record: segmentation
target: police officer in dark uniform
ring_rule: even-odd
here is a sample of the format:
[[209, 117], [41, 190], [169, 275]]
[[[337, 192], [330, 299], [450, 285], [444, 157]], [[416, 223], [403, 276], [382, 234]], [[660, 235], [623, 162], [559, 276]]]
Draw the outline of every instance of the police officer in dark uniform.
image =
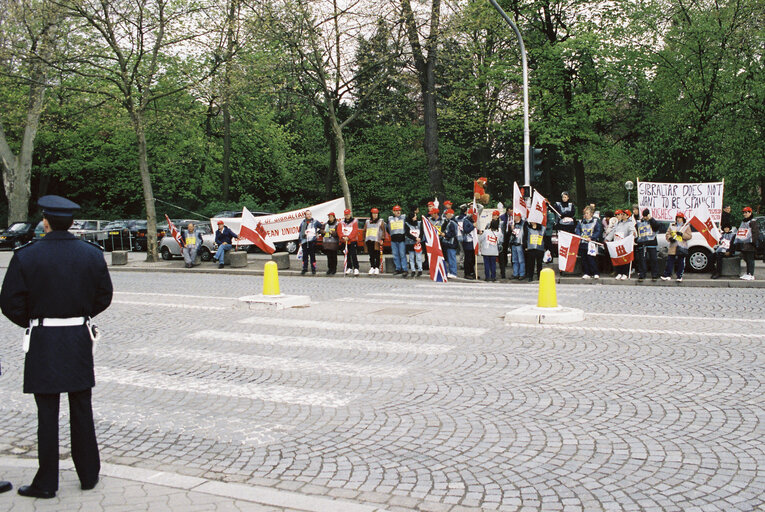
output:
[[74, 211], [80, 209], [77, 204], [58, 196], [43, 196], [38, 203], [43, 208], [44, 238], [18, 248], [11, 259], [0, 292], [0, 310], [14, 323], [26, 329], [24, 338], [25, 360], [23, 393], [34, 393], [38, 411], [38, 453], [39, 469], [31, 485], [20, 486], [19, 495], [40, 498], [53, 498], [58, 490], [58, 426], [60, 393], [69, 393], [72, 458], [83, 490], [91, 489], [98, 483], [100, 464], [91, 404], [91, 389], [95, 385], [93, 355], [95, 329], [89, 320], [109, 307], [112, 297], [112, 285], [103, 254], [98, 246], [78, 239], [68, 232]]

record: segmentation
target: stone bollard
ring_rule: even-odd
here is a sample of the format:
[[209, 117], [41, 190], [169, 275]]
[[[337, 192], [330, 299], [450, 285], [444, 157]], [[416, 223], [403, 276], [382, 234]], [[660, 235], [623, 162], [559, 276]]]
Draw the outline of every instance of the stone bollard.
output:
[[724, 257], [722, 260], [722, 269], [721, 276], [739, 277], [742, 273], [741, 266], [741, 256], [736, 255], [729, 257]]
[[247, 251], [228, 251], [224, 257], [225, 263], [229, 264], [233, 268], [242, 268], [247, 266]]
[[271, 255], [272, 261], [276, 263], [278, 270], [286, 270], [290, 268], [290, 257], [289, 253], [275, 253]]
[[384, 265], [385, 273], [394, 273], [396, 269], [394, 260], [393, 256], [384, 256]]
[[127, 265], [128, 261], [128, 251], [112, 251], [111, 256], [111, 266], [123, 265]]

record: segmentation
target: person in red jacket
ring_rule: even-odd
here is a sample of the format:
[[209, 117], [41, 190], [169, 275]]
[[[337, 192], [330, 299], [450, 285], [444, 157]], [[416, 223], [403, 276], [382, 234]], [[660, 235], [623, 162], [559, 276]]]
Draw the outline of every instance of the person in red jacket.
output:
[[345, 274], [359, 275], [359, 265], [357, 255], [358, 231], [358, 221], [352, 217], [352, 213], [349, 208], [344, 211], [344, 219], [339, 224], [337, 231], [342, 248], [347, 251]]

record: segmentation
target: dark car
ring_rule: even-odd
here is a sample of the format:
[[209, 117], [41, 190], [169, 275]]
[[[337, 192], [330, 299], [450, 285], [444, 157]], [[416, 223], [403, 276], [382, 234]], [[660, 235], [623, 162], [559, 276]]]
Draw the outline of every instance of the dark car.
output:
[[105, 251], [124, 250], [132, 250], [132, 239], [130, 230], [128, 225], [128, 221], [124, 220], [116, 220], [106, 224], [101, 232], [97, 236], [97, 242], [103, 246]]
[[[130, 230], [133, 242], [132, 247], [132, 251], [146, 251], [148, 246], [147, 229], [147, 220], [127, 220], [128, 229]], [[157, 243], [159, 243], [167, 232], [158, 225], [157, 228]]]
[[34, 238], [35, 234], [35, 228], [37, 223], [31, 222], [14, 222], [0, 234], [0, 248], [11, 249], [22, 246]]

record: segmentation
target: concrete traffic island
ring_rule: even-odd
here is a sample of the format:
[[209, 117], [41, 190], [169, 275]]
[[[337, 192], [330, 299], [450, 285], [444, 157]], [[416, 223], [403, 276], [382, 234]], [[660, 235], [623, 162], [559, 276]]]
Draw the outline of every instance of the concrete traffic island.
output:
[[546, 268], [541, 271], [539, 284], [538, 301], [536, 306], [532, 305], [522, 306], [506, 313], [504, 319], [505, 323], [550, 324], [563, 324], [580, 322], [584, 320], [584, 313], [581, 309], [558, 306], [555, 279], [555, 273], [552, 269]]
[[256, 308], [283, 309], [310, 306], [310, 297], [306, 295], [289, 295], [281, 294], [278, 279], [278, 264], [272, 260], [265, 263], [264, 273], [263, 288], [263, 293], [258, 295], [246, 296], [240, 297], [238, 301], [249, 304], [250, 309]]

